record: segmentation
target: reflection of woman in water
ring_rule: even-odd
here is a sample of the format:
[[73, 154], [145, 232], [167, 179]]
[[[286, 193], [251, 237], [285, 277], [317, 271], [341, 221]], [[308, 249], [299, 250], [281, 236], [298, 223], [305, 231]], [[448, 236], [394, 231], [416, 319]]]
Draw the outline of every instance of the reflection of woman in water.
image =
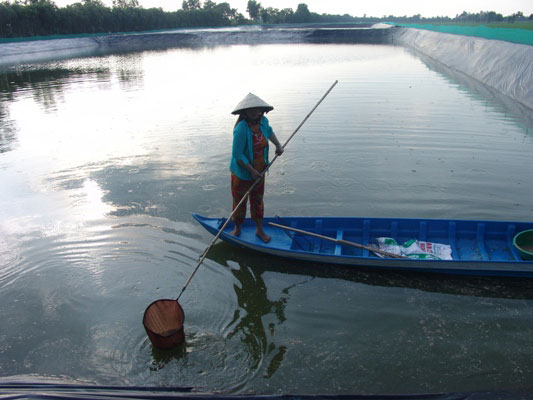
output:
[[[285, 321], [284, 309], [287, 299], [283, 297], [276, 301], [269, 301], [267, 294], [267, 289], [263, 280], [260, 275], [263, 271], [256, 273], [251, 268], [244, 266], [237, 270], [232, 270], [232, 272], [242, 286], [233, 285], [240, 309], [237, 310], [234, 320], [229, 324], [230, 326], [237, 322], [229, 337], [239, 334], [242, 334], [242, 341], [249, 350], [250, 355], [255, 362], [252, 368], [256, 369], [259, 365], [262, 359], [268, 357], [276, 351], [276, 352], [270, 359], [265, 375], [267, 377], [271, 377], [279, 367], [284, 358], [286, 347], [282, 346], [277, 347], [271, 338], [267, 338], [267, 331], [263, 323], [263, 318], [271, 314], [275, 314], [278, 321], [278, 325]], [[270, 336], [274, 336], [274, 331], [276, 324], [270, 322], [268, 329]], [[246, 313], [241, 318], [240, 314], [241, 309]]]

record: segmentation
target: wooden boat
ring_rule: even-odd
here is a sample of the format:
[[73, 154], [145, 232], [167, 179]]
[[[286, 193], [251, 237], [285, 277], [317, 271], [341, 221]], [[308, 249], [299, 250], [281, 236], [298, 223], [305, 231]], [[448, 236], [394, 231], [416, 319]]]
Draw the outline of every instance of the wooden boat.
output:
[[[467, 275], [523, 277], [533, 278], [533, 260], [522, 259], [517, 249], [513, 244], [513, 239], [517, 233], [533, 229], [533, 222], [476, 221], [472, 220], [404, 219], [351, 217], [271, 217], [264, 220], [265, 231], [271, 238], [270, 243], [265, 243], [255, 235], [255, 224], [250, 219], [246, 219], [239, 237], [232, 235], [233, 223], [229, 222], [219, 238], [232, 244], [270, 255], [319, 263], [338, 264], [360, 267]], [[411, 239], [450, 245], [453, 260], [398, 258], [383, 252], [379, 253], [379, 248], [371, 246], [378, 237], [392, 237], [400, 244]], [[212, 234], [216, 235], [226, 220], [222, 218], [208, 218], [193, 213], [194, 218]]]

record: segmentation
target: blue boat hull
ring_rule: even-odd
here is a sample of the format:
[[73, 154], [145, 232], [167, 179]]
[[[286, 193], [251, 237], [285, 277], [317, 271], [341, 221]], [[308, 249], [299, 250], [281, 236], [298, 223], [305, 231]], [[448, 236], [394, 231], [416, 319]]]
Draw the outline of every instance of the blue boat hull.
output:
[[[395, 270], [403, 270], [463, 275], [524, 277], [533, 278], [533, 260], [522, 260], [513, 243], [513, 238], [516, 233], [533, 228], [533, 222], [475, 221], [461, 220], [409, 219], [347, 217], [271, 217], [264, 220], [265, 232], [271, 237], [271, 241], [265, 245], [255, 234], [255, 225], [252, 220], [246, 219], [239, 238], [229, 234], [233, 229], [233, 223], [229, 222], [219, 238], [232, 244], [270, 255], [313, 262]], [[349, 246], [271, 226], [271, 222], [340, 240], [344, 240], [365, 245], [374, 244], [377, 237], [393, 237], [399, 243], [412, 239], [451, 245], [453, 260], [422, 260], [379, 257], [369, 250]], [[194, 218], [214, 236], [218, 233], [226, 219], [208, 218], [193, 213]]]

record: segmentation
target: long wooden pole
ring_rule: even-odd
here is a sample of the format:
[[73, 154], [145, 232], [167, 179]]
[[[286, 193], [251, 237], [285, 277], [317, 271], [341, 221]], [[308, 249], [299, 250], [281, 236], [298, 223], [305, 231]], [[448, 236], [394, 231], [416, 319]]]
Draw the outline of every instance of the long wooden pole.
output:
[[[177, 302], [186, 289], [192, 279], [205, 259], [209, 251], [218, 239], [239, 207], [244, 203], [255, 186], [263, 179], [265, 174], [278, 157], [277, 154], [272, 160], [267, 167], [256, 180], [237, 205], [221, 227], [208, 247], [203, 252], [195, 268], [187, 280], [176, 300]], [[290, 141], [311, 115], [336, 85], [338, 82], [337, 79], [322, 97], [295, 130], [281, 147], [285, 148]]]
[[269, 225], [277, 227], [283, 229], [310, 236], [334, 242], [336, 243], [368, 250], [372, 252], [378, 253], [391, 258], [409, 258], [409, 257], [392, 253], [371, 247], [371, 246], [364, 245], [342, 239], [338, 239], [322, 235], [307, 231], [302, 230], [295, 228], [289, 227], [272, 222], [268, 222]]

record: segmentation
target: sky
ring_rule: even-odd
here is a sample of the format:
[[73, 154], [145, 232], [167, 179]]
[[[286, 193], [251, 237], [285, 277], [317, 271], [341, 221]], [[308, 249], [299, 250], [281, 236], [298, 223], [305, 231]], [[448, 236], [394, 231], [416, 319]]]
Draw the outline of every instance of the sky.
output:
[[[347, 14], [360, 17], [365, 15], [379, 17], [391, 15], [398, 16], [409, 16], [420, 14], [424, 17], [441, 16], [454, 17], [464, 11], [475, 13], [482, 11], [494, 11], [505, 16], [521, 11], [527, 16], [533, 13], [533, 0], [404, 0], [316, 0], [255, 0], [264, 7], [271, 7], [280, 9], [287, 8], [297, 9], [298, 4], [303, 3], [307, 4], [310, 11], [320, 14], [324, 13], [331, 14]], [[180, 8], [183, 0], [139, 0], [140, 5], [145, 8], [159, 7], [167, 11], [174, 11]], [[232, 8], [236, 9], [248, 18], [246, 10], [248, 0], [212, 0], [216, 3], [228, 2]], [[60, 8], [81, 0], [53, 0]], [[113, 0], [103, 0], [104, 4], [111, 6]]]

